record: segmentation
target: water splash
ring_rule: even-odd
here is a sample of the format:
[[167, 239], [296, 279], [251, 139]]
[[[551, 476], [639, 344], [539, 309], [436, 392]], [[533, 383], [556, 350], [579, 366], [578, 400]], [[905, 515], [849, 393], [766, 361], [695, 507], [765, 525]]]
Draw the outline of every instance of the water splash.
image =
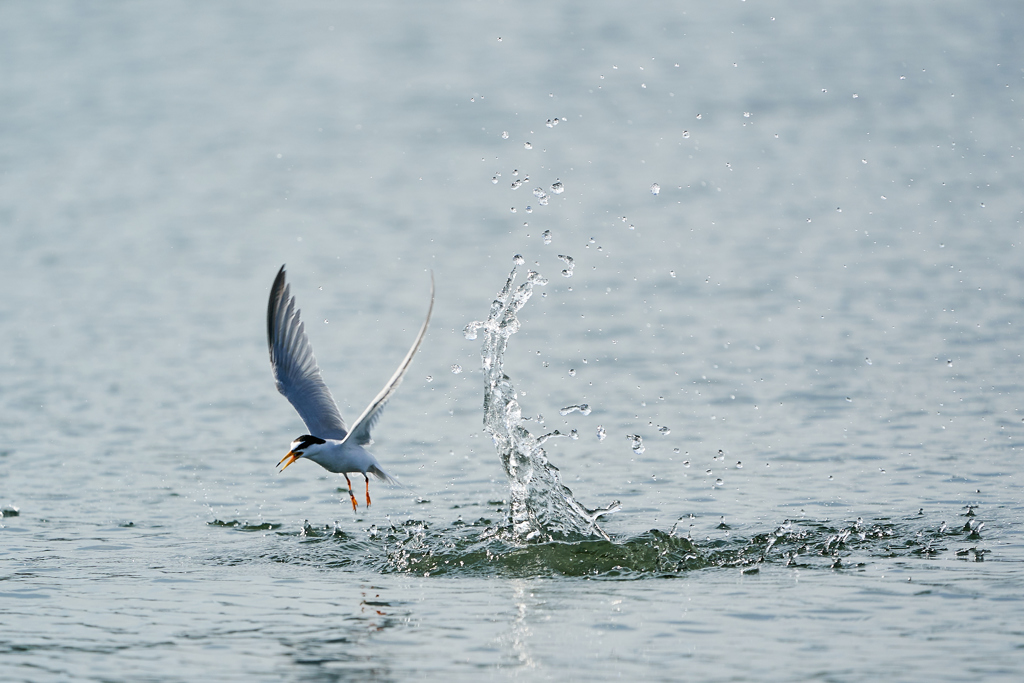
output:
[[537, 438], [525, 428], [515, 389], [503, 366], [508, 339], [520, 329], [517, 313], [531, 297], [535, 286], [542, 286], [548, 282], [536, 272], [531, 270], [522, 284], [514, 288], [518, 262], [491, 306], [490, 314], [485, 321], [470, 323], [466, 328], [467, 336], [479, 330], [483, 333], [482, 362], [484, 373], [484, 424], [494, 443], [510, 484], [510, 499], [507, 505], [505, 526], [494, 530], [497, 536], [516, 543], [594, 538], [609, 539], [597, 523], [599, 516], [620, 509], [617, 501], [601, 509], [590, 510], [573, 498], [571, 490], [562, 484], [557, 469], [548, 460], [542, 443], [558, 432]]
[[622, 540], [611, 540], [596, 535], [569, 543], [520, 543], [491, 535], [492, 521], [486, 517], [435, 527], [426, 521], [411, 519], [379, 528], [343, 529], [340, 524], [303, 522], [299, 528], [282, 528], [282, 524], [213, 520], [207, 524], [229, 533], [246, 533], [261, 549], [245, 546], [240, 557], [224, 551], [213, 561], [231, 565], [257, 558], [291, 565], [312, 566], [322, 569], [365, 569], [386, 573], [407, 573], [423, 576], [439, 575], [525, 577], [548, 576], [583, 576], [623, 579], [675, 576], [710, 567], [733, 568], [744, 574], [757, 574], [761, 566], [785, 566], [812, 571], [836, 571], [861, 568], [874, 561], [946, 558], [966, 562], [984, 562], [993, 551], [984, 547], [983, 524], [975, 519], [947, 524], [919, 513], [896, 519], [887, 518], [869, 521], [788, 520], [767, 533], [739, 534], [722, 523], [704, 539], [692, 537], [694, 517], [684, 516], [668, 531], [654, 529]]

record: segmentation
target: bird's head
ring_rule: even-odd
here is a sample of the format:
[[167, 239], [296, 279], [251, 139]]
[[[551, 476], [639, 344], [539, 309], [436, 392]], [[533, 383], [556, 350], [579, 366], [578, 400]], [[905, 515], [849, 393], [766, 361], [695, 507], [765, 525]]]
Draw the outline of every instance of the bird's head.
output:
[[325, 440], [311, 435], [302, 435], [294, 440], [290, 446], [290, 450], [278, 464], [281, 468], [282, 472], [295, 461], [301, 458], [313, 455], [320, 451], [320, 447], [327, 442]]

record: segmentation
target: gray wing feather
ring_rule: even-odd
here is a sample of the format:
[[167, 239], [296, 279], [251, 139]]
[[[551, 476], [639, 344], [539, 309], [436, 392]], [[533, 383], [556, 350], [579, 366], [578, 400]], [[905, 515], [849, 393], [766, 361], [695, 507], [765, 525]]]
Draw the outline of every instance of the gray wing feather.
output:
[[347, 428], [330, 391], [322, 379], [321, 373], [306, 335], [294, 297], [290, 297], [290, 288], [285, 282], [285, 267], [282, 266], [272, 286], [269, 299], [267, 323], [270, 360], [278, 391], [289, 400], [305, 424], [310, 434], [321, 438], [344, 439], [347, 434]]
[[365, 445], [371, 442], [370, 431], [379, 419], [387, 402], [400, 384], [412, 361], [413, 357], [418, 349], [425, 335], [432, 313], [435, 292], [433, 272], [431, 272], [431, 291], [430, 302], [426, 318], [420, 329], [418, 334], [410, 349], [393, 375], [384, 387], [358, 418], [354, 424], [348, 438], [353, 439], [358, 445]]

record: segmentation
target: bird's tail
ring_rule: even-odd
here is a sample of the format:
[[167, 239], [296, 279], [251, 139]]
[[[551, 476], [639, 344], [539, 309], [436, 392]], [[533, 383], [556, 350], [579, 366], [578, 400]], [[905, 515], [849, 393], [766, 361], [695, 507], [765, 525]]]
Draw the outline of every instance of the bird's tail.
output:
[[399, 486], [405, 488], [403, 484], [395, 478], [389, 475], [377, 466], [371, 465], [367, 471], [378, 479], [383, 481], [389, 484]]

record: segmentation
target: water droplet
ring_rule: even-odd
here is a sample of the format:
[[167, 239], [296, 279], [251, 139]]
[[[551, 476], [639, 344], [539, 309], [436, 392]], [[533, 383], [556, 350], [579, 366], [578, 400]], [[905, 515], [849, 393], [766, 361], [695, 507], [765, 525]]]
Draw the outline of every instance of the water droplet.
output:
[[701, 114], [697, 114], [696, 117], [696, 119], [700, 120], [702, 117], [702, 115]]
[[953, 361], [950, 359], [948, 359], [947, 362], [947, 367], [953, 367]]
[[709, 476], [713, 474], [713, 472], [711, 469], [707, 469], [705, 474]]
[[717, 486], [723, 486], [724, 483], [722, 479], [721, 478], [717, 478], [715, 484]]
[[550, 230], [545, 230], [542, 234], [543, 241], [546, 245], [551, 243], [552, 239], [552, 235]]
[[563, 182], [557, 181], [552, 184], [550, 189], [553, 194], [560, 194], [564, 192], [564, 187]]
[[570, 256], [561, 254], [557, 257], [567, 264], [567, 268], [561, 271], [562, 275], [567, 278], [572, 277], [574, 266], [574, 259]]
[[852, 398], [847, 396], [845, 400], [848, 402], [852, 402]]
[[510, 210], [511, 213], [516, 213], [517, 211], [518, 210], [514, 207], [511, 207]]
[[673, 270], [671, 270], [669, 271], [670, 277], [674, 278], [677, 277], [676, 272]]
[[460, 374], [463, 370], [462, 366], [458, 364], [454, 364], [451, 366], [451, 370], [453, 374]]
[[520, 265], [524, 265], [525, 261], [524, 257], [520, 254], [515, 254], [513, 258], [515, 264]]
[[524, 210], [528, 213], [532, 213], [533, 211], [532, 207], [531, 206], [527, 206]]
[[603, 426], [598, 426], [596, 432], [598, 440], [601, 441], [606, 438], [606, 431]]
[[529, 142], [525, 142], [524, 144], [524, 148], [528, 150], [532, 149], [533, 147], [531, 143]]
[[568, 372], [568, 373], [570, 377], [574, 377], [576, 374], [576, 373], [575, 369], [570, 369]]
[[626, 438], [631, 441], [631, 447], [634, 453], [638, 455], [644, 453], [645, 449], [643, 444], [643, 440], [641, 436], [633, 434], [634, 435], [627, 435]]
[[682, 137], [687, 140], [690, 136], [690, 134], [688, 130], [684, 130], [682, 133]]
[[572, 429], [569, 435], [572, 440], [578, 440], [579, 437], [577, 429]]
[[653, 183], [651, 186], [651, 194], [657, 196], [660, 192], [660, 185], [657, 183]]
[[841, 213], [842, 211], [841, 207], [837, 207], [836, 210], [836, 211]]
[[511, 183], [511, 189], [515, 190], [519, 188], [523, 183], [523, 179], [517, 179]]
[[560, 409], [559, 413], [563, 416], [567, 415], [573, 412], [579, 411], [584, 416], [588, 415], [592, 412], [588, 404], [573, 405]]
[[821, 91], [823, 93], [827, 93], [827, 89], [826, 88], [822, 88]]
[[682, 464], [683, 464], [683, 467], [688, 468], [690, 467], [690, 463], [689, 460], [685, 460]]
[[665, 426], [661, 426], [658, 430], [661, 434], [666, 436], [670, 434], [671, 431], [669, 427]]
[[865, 359], [865, 363], [869, 365], [872, 365], [872, 362], [870, 358], [866, 357]]
[[497, 176], [493, 176], [492, 179], [492, 184], [497, 184], [499, 181]]
[[427, 375], [426, 378], [425, 378], [428, 383], [431, 382], [432, 382], [433, 378], [431, 375]]
[[680, 453], [680, 449], [677, 447], [672, 449], [674, 454], [678, 454]]
[[502, 139], [507, 139], [509, 138], [509, 134], [507, 131], [503, 131], [501, 135]]
[[715, 459], [719, 461], [724, 461], [724, 452], [723, 450], [719, 450], [716, 458]]
[[746, 118], [750, 118], [751, 117], [751, 113], [749, 112], [743, 112], [743, 116]]

